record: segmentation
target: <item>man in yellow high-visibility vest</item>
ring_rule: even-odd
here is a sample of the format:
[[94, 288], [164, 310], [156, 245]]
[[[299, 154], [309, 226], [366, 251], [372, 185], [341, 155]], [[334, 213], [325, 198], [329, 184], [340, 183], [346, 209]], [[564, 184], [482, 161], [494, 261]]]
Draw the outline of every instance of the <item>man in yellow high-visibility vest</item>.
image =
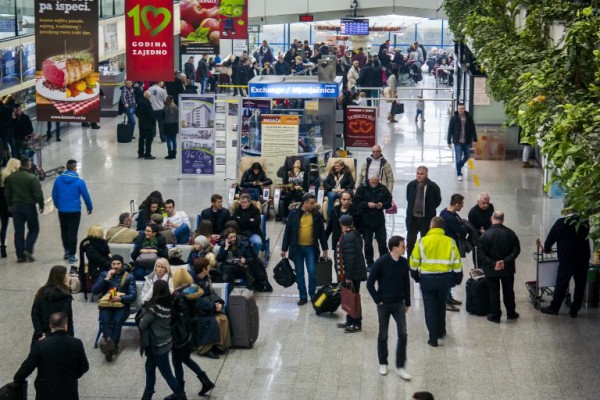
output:
[[460, 284], [463, 276], [459, 251], [456, 242], [444, 234], [444, 219], [436, 215], [431, 221], [428, 233], [418, 241], [410, 257], [409, 263], [413, 279], [420, 284], [422, 293], [426, 323], [429, 333], [428, 344], [433, 347], [438, 347], [438, 339], [442, 339], [446, 334], [445, 324], [446, 306], [446, 297], [448, 289], [454, 284]]

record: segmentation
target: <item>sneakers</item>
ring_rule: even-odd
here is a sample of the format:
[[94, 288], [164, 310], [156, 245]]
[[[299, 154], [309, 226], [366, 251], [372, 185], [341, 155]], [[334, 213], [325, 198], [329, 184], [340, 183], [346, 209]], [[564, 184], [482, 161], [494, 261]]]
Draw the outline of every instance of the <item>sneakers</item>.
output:
[[463, 181], [463, 176], [462, 175], [458, 175], [457, 177], [458, 181]]
[[558, 315], [558, 311], [556, 311], [552, 309], [549, 307], [541, 307], [540, 310], [542, 313], [552, 315]]
[[387, 367], [388, 367], [387, 365], [383, 364], [379, 366], [379, 374], [383, 376], [387, 375], [388, 371]]
[[446, 303], [446, 310], [449, 311], [454, 312], [458, 312], [461, 310], [454, 305], [455, 304]]
[[348, 324], [344, 322], [345, 323], [337, 323], [337, 328], [345, 329], [349, 327], [351, 325], [348, 325]]
[[345, 328], [344, 332], [347, 333], [354, 333], [361, 332], [361, 327], [353, 326], [355, 325], [351, 325], [346, 328]]
[[69, 264], [74, 265], [76, 264], [78, 260], [77, 260], [76, 256], [69, 256], [69, 259], [68, 260]]
[[398, 368], [397, 371], [398, 376], [404, 380], [406, 381], [410, 381], [412, 377], [412, 376], [407, 373], [404, 368]]
[[23, 255], [27, 262], [34, 262], [35, 260], [35, 259], [30, 252], [24, 250]]

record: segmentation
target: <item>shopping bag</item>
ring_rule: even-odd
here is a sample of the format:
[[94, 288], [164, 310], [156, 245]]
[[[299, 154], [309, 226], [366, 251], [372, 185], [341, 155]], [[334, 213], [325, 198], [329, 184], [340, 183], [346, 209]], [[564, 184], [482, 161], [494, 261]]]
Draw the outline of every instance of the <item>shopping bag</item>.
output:
[[404, 113], [404, 104], [402, 103], [398, 103], [397, 101], [393, 103], [392, 102], [391, 111], [391, 112], [393, 115], [402, 114]]
[[355, 319], [361, 318], [362, 314], [360, 293], [355, 292], [352, 284], [348, 285], [342, 285], [341, 291], [342, 303], [342, 309], [351, 317]]

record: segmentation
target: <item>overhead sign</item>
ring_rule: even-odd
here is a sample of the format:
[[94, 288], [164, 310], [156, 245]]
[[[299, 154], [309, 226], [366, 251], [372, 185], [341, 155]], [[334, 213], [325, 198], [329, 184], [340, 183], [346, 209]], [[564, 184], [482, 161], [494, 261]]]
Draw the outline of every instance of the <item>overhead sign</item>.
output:
[[323, 83], [319, 82], [299, 83], [277, 83], [249, 82], [249, 97], [254, 98], [311, 98], [315, 99], [322, 98], [337, 98], [339, 94], [339, 85], [336, 83]]
[[[151, 5], [145, 0], [126, 0], [125, 6], [126, 12], [125, 26], [126, 30], [126, 45], [127, 79], [143, 81], [172, 81], [174, 68], [173, 22], [173, 0], [153, 0]], [[157, 63], [156, 59], [160, 58], [161, 62]]]
[[302, 22], [313, 22], [314, 20], [314, 15], [306, 14], [302, 15], [299, 15], [299, 21]]

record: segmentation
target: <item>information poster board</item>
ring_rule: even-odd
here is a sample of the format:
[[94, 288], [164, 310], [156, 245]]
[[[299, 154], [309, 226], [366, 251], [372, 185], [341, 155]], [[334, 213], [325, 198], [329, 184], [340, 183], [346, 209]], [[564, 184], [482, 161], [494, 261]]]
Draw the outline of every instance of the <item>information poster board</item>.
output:
[[473, 98], [473, 105], [491, 105], [491, 100], [486, 90], [487, 78], [483, 77], [474, 77], [474, 84], [473, 91], [474, 89]]
[[99, 95], [100, 87], [98, 69], [98, 37], [99, 7], [98, 0], [59, 2], [51, 2], [44, 0], [35, 0], [35, 9], [36, 31], [35, 37], [36, 47], [36, 104], [37, 120], [42, 121], [98, 122], [100, 102]]
[[271, 100], [242, 99], [242, 124], [240, 138], [240, 145], [239, 150], [249, 147], [250, 121], [254, 116], [258, 122], [261, 120], [261, 115], [271, 113]]
[[281, 178], [277, 177], [275, 173], [284, 164], [286, 156], [298, 155], [298, 144], [300, 117], [297, 115], [273, 115], [267, 114], [261, 116], [262, 147], [261, 156], [266, 158], [267, 162], [267, 168], [274, 183], [281, 183]]
[[[217, 162], [215, 154], [216, 146], [215, 121], [215, 100], [214, 95], [181, 94], [179, 98], [179, 109], [181, 153], [181, 175], [215, 175]], [[223, 156], [222, 164], [224, 167], [225, 161]]]
[[346, 108], [346, 133], [345, 146], [355, 148], [369, 148], [375, 145], [376, 135], [377, 107], [353, 107], [351, 106]]

